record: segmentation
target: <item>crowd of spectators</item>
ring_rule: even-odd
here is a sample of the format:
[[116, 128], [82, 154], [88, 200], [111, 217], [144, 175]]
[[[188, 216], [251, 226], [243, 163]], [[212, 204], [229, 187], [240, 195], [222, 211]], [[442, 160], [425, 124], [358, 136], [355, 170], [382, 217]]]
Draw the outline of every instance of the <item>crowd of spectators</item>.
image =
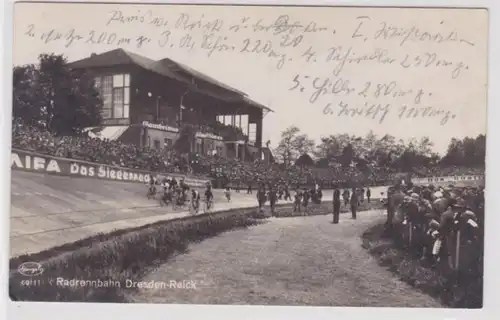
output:
[[[325, 189], [336, 186], [345, 186], [354, 182], [367, 186], [391, 183], [397, 175], [402, 174], [391, 168], [372, 167], [361, 169], [354, 167], [334, 167], [324, 168], [291, 166], [286, 168], [279, 164], [271, 164], [258, 160], [251, 162], [245, 162], [235, 159], [225, 158], [218, 155], [182, 154], [177, 154], [174, 149], [158, 149], [127, 144], [116, 140], [109, 140], [92, 137], [86, 135], [58, 137], [45, 130], [15, 122], [12, 131], [12, 147], [38, 152], [55, 156], [137, 169], [168, 173], [183, 173], [198, 176], [208, 176], [218, 181], [223, 185], [230, 185], [234, 187], [242, 187], [255, 186], [262, 182], [278, 185], [312, 185], [318, 183]], [[479, 168], [445, 167], [447, 168], [436, 167], [436, 168], [417, 168], [414, 174], [418, 177], [427, 177], [449, 175], [476, 175], [484, 172]]]
[[484, 175], [484, 167], [474, 167], [452, 166], [447, 166], [445, 167], [439, 166], [435, 167], [423, 167], [415, 168], [414, 171], [415, 176], [424, 178], [426, 177], [447, 176], [480, 175]]
[[177, 155], [172, 150], [168, 152], [163, 151], [146, 147], [139, 147], [121, 142], [87, 136], [71, 136], [57, 137], [47, 131], [31, 126], [27, 126], [19, 122], [14, 122], [12, 130], [12, 147], [54, 156], [105, 164], [130, 168], [175, 173], [183, 173], [191, 171], [186, 158]]
[[474, 187], [475, 186], [461, 187], [450, 185], [446, 187], [404, 185], [398, 184], [389, 189], [386, 230], [390, 232], [397, 245], [411, 256], [418, 258], [436, 270], [442, 276], [447, 275], [446, 291], [451, 292], [458, 286], [464, 288], [458, 297], [452, 297], [465, 307], [477, 307], [482, 301], [481, 293], [483, 257], [484, 216], [484, 186]]
[[248, 136], [244, 134], [242, 130], [239, 128], [224, 124], [217, 121], [214, 123], [204, 123], [197, 126], [198, 132], [211, 134], [222, 137], [225, 141], [239, 141], [237, 140], [248, 141]]

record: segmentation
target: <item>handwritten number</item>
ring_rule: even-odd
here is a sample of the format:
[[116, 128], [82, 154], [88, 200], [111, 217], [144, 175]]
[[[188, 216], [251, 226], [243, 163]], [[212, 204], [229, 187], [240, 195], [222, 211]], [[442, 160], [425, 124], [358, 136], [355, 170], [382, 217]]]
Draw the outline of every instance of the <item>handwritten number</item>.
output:
[[116, 38], [117, 37], [115, 33], [111, 33], [108, 37], [107, 42], [107, 44], [111, 45], [112, 44], [115, 42]]
[[262, 50], [263, 53], [268, 53], [271, 49], [272, 51], [272, 45], [270, 41], [266, 41], [266, 42], [263, 47]]
[[357, 94], [361, 96], [367, 97], [367, 92], [369, 89], [371, 85], [371, 82], [369, 81], [367, 82], [366, 82], [364, 87], [362, 91]]
[[315, 57], [316, 53], [312, 51], [312, 47], [309, 47], [302, 55], [302, 57], [305, 57], [307, 62], [309, 62]]
[[35, 35], [33, 29], [34, 31], [34, 24], [30, 24], [28, 27], [28, 29], [25, 34], [26, 35], [30, 37], [34, 37]]
[[250, 44], [250, 39], [244, 39], [243, 42], [243, 48], [239, 51], [243, 53], [244, 52], [252, 52], [248, 50], [248, 48]]
[[256, 40], [252, 44], [252, 40], [247, 38], [243, 40], [243, 48], [239, 51], [242, 53], [270, 53], [272, 50], [272, 44], [269, 40], [264, 43], [260, 40]]
[[167, 31], [162, 32], [161, 37], [162, 37], [158, 42], [159, 46], [162, 47], [166, 46], [168, 44], [171, 33], [171, 32], [167, 30]]
[[411, 66], [409, 62], [408, 63], [409, 55], [410, 54], [406, 54], [404, 59], [403, 60], [400, 64], [403, 68], [409, 68]]
[[86, 42], [87, 43], [94, 44], [95, 42], [94, 38], [95, 34], [95, 30], [94, 32], [93, 30], [89, 32], [89, 36]]
[[388, 84], [377, 84], [377, 88], [374, 94], [374, 96], [378, 98], [381, 94], [384, 96], [390, 95], [391, 93], [394, 89], [396, 85], [396, 82], [393, 81]]
[[259, 53], [258, 50], [261, 44], [261, 40], [256, 40], [256, 43], [252, 51], [252, 52], [256, 52]]
[[292, 81], [296, 84], [291, 88], [288, 90], [292, 91], [296, 89], [296, 88], [300, 86], [300, 81], [297, 79], [299, 79], [299, 75], [297, 74]]
[[103, 43], [106, 39], [107, 38], [107, 34], [106, 32], [102, 32], [99, 36], [97, 42], [99, 44]]
[[292, 39], [291, 38], [290, 34], [283, 36], [281, 41], [280, 44], [283, 47], [294, 47], [294, 48], [301, 44], [303, 37], [304, 36], [300, 35]]

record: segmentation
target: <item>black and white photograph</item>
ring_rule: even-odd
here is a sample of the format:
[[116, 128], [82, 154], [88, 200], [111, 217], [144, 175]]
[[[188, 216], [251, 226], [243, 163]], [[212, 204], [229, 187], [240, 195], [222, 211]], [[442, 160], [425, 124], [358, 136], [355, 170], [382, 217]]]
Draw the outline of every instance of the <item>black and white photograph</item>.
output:
[[14, 302], [58, 302], [160, 304], [482, 309], [485, 212], [485, 172], [488, 94], [488, 11], [484, 9], [249, 5], [222, 5], [19, 2], [14, 5], [12, 48], [12, 115], [11, 123], [10, 176], [9, 297]]

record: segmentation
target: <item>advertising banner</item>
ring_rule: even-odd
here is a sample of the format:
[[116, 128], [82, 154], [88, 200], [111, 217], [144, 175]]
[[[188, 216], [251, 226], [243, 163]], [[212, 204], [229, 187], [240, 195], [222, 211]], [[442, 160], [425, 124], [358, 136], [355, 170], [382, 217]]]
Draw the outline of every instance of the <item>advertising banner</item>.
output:
[[[11, 156], [11, 169], [31, 172], [35, 172], [54, 175], [82, 177], [118, 181], [148, 183], [149, 179], [149, 172], [142, 170], [124, 168], [78, 160], [54, 157], [20, 149], [12, 149]], [[184, 178], [187, 184], [194, 187], [203, 186], [209, 179], [200, 179], [179, 174], [165, 174], [157, 173], [157, 178], [174, 177], [178, 180]]]

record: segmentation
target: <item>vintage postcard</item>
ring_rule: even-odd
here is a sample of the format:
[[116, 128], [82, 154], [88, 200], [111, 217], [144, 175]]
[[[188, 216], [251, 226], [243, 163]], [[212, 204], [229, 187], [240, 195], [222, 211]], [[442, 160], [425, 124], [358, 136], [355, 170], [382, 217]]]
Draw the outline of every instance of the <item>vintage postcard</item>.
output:
[[366, 307], [479, 308], [483, 305], [483, 256], [487, 89], [488, 11], [484, 9], [277, 6], [18, 2], [14, 6], [10, 243], [9, 294], [13, 301], [78, 302]]

